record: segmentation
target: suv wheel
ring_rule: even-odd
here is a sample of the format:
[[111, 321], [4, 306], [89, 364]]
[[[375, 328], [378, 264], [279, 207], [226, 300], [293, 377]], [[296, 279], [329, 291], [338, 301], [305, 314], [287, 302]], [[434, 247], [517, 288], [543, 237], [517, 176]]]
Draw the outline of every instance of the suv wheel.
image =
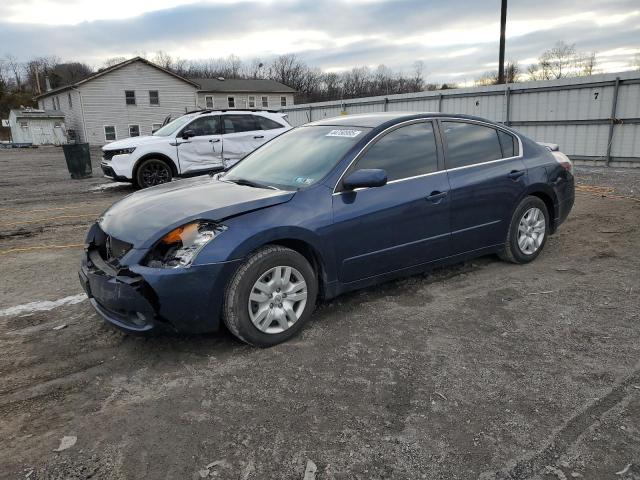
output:
[[135, 178], [137, 186], [141, 188], [145, 188], [169, 182], [172, 180], [172, 171], [170, 166], [163, 160], [151, 158], [143, 161], [137, 169]]
[[504, 260], [521, 264], [530, 262], [536, 258], [540, 253], [545, 245], [549, 230], [549, 214], [546, 205], [540, 198], [533, 196], [528, 196], [520, 203], [514, 212], [506, 238], [504, 251], [499, 256]]
[[279, 246], [268, 246], [255, 252], [242, 264], [229, 282], [226, 293], [223, 314], [224, 321], [229, 330], [242, 341], [258, 347], [269, 347], [285, 341], [297, 334], [308, 320], [314, 309], [317, 295], [318, 285], [316, 274], [306, 258], [294, 250]]

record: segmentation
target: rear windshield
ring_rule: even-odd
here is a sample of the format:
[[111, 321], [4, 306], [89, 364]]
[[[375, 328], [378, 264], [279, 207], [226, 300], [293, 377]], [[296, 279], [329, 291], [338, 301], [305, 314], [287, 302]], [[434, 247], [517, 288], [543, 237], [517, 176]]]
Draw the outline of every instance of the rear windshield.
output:
[[247, 180], [256, 183], [289, 190], [294, 190], [314, 184], [320, 180], [333, 169], [353, 145], [366, 135], [370, 128], [357, 127], [309, 126], [291, 130], [277, 137], [249, 155], [230, 170], [222, 179], [233, 181]]

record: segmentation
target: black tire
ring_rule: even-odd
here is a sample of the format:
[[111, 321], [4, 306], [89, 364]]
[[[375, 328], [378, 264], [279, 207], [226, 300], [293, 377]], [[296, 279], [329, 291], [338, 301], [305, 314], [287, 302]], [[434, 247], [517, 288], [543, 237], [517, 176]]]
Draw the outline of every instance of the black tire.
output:
[[[264, 348], [273, 346], [288, 340], [299, 332], [310, 317], [315, 307], [318, 289], [318, 280], [314, 270], [305, 257], [292, 249], [274, 245], [261, 248], [252, 254], [237, 270], [227, 285], [223, 310], [223, 321], [231, 333], [242, 341], [254, 346]], [[249, 297], [256, 281], [262, 277], [266, 272], [277, 266], [289, 266], [295, 268], [305, 279], [307, 290], [306, 303], [302, 312], [297, 321], [280, 333], [266, 333], [258, 329], [253, 323], [249, 314]]]
[[[543, 249], [550, 232], [549, 214], [545, 203], [540, 198], [533, 196], [526, 196], [520, 203], [515, 210], [511, 220], [505, 241], [505, 246], [503, 251], [499, 253], [500, 258], [506, 261], [518, 264], [524, 264], [533, 261], [540, 253]], [[526, 213], [532, 208], [536, 208], [540, 210], [544, 216], [545, 228], [544, 235], [540, 244], [534, 252], [530, 253], [524, 252], [521, 248], [518, 242], [518, 234], [520, 222]]]
[[135, 185], [140, 188], [145, 188], [170, 182], [172, 180], [173, 174], [171, 167], [166, 161], [154, 158], [150, 158], [143, 161], [137, 168], [135, 178]]

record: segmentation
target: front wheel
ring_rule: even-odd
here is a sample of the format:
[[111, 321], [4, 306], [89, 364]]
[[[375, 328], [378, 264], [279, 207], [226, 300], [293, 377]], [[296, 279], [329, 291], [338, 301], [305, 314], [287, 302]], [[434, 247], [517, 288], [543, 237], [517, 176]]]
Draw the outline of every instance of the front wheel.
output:
[[152, 158], [143, 161], [137, 170], [135, 178], [137, 186], [140, 188], [145, 188], [170, 182], [172, 178], [172, 171], [170, 166], [165, 161]]
[[294, 250], [275, 245], [260, 249], [250, 256], [239, 268], [230, 281], [226, 291], [223, 313], [223, 319], [228, 329], [242, 341], [258, 347], [268, 347], [284, 342], [299, 332], [312, 314], [317, 297], [318, 285], [316, 274], [306, 258]]
[[546, 205], [540, 198], [533, 196], [527, 196], [516, 208], [512, 218], [505, 242], [505, 247], [499, 256], [504, 260], [521, 264], [527, 263], [533, 260], [538, 256], [545, 245], [549, 230], [549, 214]]

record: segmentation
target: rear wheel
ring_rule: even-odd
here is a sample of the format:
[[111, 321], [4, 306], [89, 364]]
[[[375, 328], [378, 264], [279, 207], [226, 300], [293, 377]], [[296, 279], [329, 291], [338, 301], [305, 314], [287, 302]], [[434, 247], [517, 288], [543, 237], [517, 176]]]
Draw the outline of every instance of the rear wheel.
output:
[[158, 159], [150, 158], [142, 162], [138, 168], [136, 174], [136, 183], [139, 188], [145, 188], [170, 182], [173, 176], [171, 168], [165, 161]]
[[508, 261], [521, 264], [530, 262], [538, 256], [545, 245], [549, 230], [549, 214], [546, 205], [540, 198], [533, 196], [528, 196], [517, 207], [513, 215], [505, 243], [504, 251], [500, 255], [501, 258]]
[[239, 268], [230, 281], [226, 292], [223, 316], [225, 324], [232, 333], [242, 341], [258, 347], [269, 347], [288, 340], [300, 331], [313, 312], [317, 296], [318, 284], [314, 270], [304, 256], [293, 250], [279, 246], [268, 246], [255, 252]]

